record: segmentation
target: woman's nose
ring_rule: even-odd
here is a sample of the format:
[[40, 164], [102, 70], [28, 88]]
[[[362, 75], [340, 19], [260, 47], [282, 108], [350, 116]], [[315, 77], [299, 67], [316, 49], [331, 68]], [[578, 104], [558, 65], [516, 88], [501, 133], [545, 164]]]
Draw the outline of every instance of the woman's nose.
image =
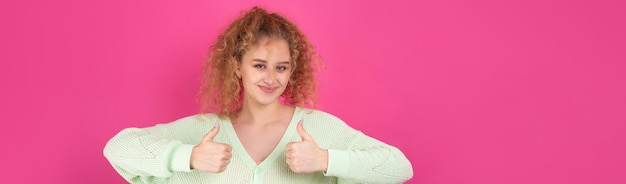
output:
[[268, 71], [266, 76], [263, 81], [267, 84], [269, 85], [273, 84], [275, 77], [274, 71]]

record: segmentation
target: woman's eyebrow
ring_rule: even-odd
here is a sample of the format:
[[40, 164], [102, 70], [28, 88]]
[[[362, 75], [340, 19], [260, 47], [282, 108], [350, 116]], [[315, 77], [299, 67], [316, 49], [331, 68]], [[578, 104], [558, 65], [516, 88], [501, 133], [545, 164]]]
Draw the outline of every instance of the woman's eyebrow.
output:
[[[255, 61], [263, 63], [269, 63], [265, 60], [261, 59], [252, 59], [252, 61]], [[278, 64], [289, 64], [292, 62], [288, 61], [280, 61], [282, 62], [278, 62]]]
[[263, 63], [267, 63], [267, 61], [260, 59], [253, 59], [253, 61], [262, 62]]

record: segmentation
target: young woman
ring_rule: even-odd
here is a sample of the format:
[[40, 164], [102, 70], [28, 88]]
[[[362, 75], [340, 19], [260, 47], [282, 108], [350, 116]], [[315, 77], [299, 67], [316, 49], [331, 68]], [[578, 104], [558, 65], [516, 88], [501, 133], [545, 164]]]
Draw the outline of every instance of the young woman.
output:
[[218, 38], [215, 44], [211, 47], [204, 71], [204, 78], [201, 90], [203, 106], [213, 112], [183, 118], [173, 122], [146, 128], [127, 128], [120, 132], [107, 143], [103, 153], [118, 172], [130, 183], [344, 183], [402, 183], [413, 176], [411, 164], [399, 149], [367, 136], [347, 125], [337, 117], [321, 111], [309, 109], [302, 106], [315, 107], [315, 97], [316, 81], [314, 75], [318, 62], [311, 44], [295, 25], [276, 13], [269, 13], [263, 9], [254, 7], [233, 22]]

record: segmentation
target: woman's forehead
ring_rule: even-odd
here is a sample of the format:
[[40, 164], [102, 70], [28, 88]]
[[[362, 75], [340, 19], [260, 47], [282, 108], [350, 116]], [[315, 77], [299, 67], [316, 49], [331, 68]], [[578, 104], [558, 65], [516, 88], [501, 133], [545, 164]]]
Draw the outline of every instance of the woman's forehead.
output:
[[266, 61], [271, 62], [275, 62], [290, 61], [290, 52], [289, 47], [287, 43], [284, 39], [279, 39], [263, 38], [258, 40], [256, 44], [252, 45], [245, 54], [244, 58], [251, 59], [257, 59]]

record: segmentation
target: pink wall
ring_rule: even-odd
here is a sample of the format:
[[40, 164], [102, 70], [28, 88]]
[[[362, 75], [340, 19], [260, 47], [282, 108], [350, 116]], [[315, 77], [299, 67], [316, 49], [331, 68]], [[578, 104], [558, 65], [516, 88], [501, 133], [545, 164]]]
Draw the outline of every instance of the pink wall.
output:
[[195, 0], [175, 1], [133, 1], [119, 0], [97, 1], [67, 0], [57, 1], [0, 1], [0, 96], [3, 125], [0, 136], [0, 183], [123, 183], [122, 178], [117, 175], [101, 154], [107, 140], [124, 127], [142, 127], [171, 121], [198, 112], [195, 100], [202, 61], [208, 47], [220, 29], [240, 11], [253, 5], [260, 5], [285, 14], [299, 24], [318, 48], [328, 68], [322, 82], [320, 108], [337, 115], [356, 128], [402, 149], [413, 164], [415, 177], [407, 183], [436, 184], [600, 183], [609, 184], [626, 183], [626, 44], [625, 7], [623, 1], [573, 1], [539, 0], [514, 2], [494, 0], [472, 1], [438, 0], [394, 2], [388, 1], [354, 1], [350, 2], [250, 1], [227, 3]]

